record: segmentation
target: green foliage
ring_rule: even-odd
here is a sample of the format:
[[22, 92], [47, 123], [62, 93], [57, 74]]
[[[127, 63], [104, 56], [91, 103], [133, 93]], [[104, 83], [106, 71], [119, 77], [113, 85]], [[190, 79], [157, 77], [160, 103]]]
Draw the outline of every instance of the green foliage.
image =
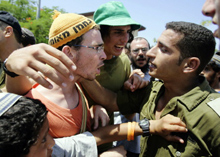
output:
[[61, 12], [66, 12], [62, 9], [57, 8], [59, 7], [54, 7], [50, 9], [51, 8], [44, 7], [40, 9], [40, 17], [37, 21], [36, 19], [37, 7], [37, 2], [33, 0], [0, 0], [0, 10], [3, 10], [9, 12], [15, 17], [17, 18], [21, 26], [30, 30], [33, 32], [36, 38], [36, 42], [39, 43], [48, 43], [49, 29], [51, 25], [53, 20], [52, 19], [53, 11], [56, 10], [60, 11]]
[[210, 20], [203, 20], [201, 23], [202, 26], [208, 26], [213, 22]]

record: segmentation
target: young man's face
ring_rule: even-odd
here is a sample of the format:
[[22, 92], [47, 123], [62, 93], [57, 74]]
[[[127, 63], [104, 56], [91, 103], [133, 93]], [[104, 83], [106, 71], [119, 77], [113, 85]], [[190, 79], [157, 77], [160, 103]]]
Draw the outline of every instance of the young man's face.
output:
[[[204, 4], [202, 9], [202, 13], [206, 16], [208, 16], [212, 17], [212, 21], [214, 24], [218, 24], [219, 30], [220, 28], [220, 0], [206, 0]], [[218, 31], [216, 30], [214, 34], [216, 37], [220, 38], [220, 31]]]
[[[94, 80], [96, 76], [96, 75], [100, 74], [100, 67], [104, 65], [103, 62], [106, 58], [106, 56], [103, 49], [102, 50], [98, 52], [97, 50], [91, 48], [81, 47], [77, 53], [74, 62], [75, 63], [77, 68], [75, 72], [81, 77], [85, 79], [92, 80]], [[98, 47], [103, 46], [103, 41], [101, 37], [100, 31], [95, 29], [92, 29], [86, 33], [83, 37], [83, 42], [80, 44], [86, 46]]]
[[147, 52], [147, 57], [151, 58], [150, 59], [149, 68], [149, 74], [153, 77], [166, 81], [171, 81], [169, 80], [177, 79], [182, 71], [182, 62], [180, 66], [179, 63], [180, 52], [176, 47], [177, 42], [184, 36], [177, 33], [170, 29], [166, 29], [161, 35], [158, 39], [157, 44]]
[[39, 136], [35, 144], [34, 144], [30, 147], [30, 151], [26, 157], [47, 157], [51, 156], [52, 152], [52, 147], [53, 147], [55, 143], [53, 138], [49, 135], [48, 130], [49, 132], [49, 126], [47, 118], [44, 122], [39, 134]]
[[106, 55], [107, 55], [107, 59], [111, 59], [113, 55], [114, 56], [119, 56], [122, 52], [122, 51], [129, 39], [129, 34], [131, 31], [131, 29], [130, 25], [128, 26], [111, 26], [109, 32], [109, 36], [107, 36], [103, 38], [104, 42], [104, 46]]
[[147, 58], [146, 53], [149, 49], [149, 46], [147, 41], [143, 39], [139, 40], [133, 40], [130, 45], [130, 56], [132, 63], [132, 64], [136, 64], [136, 66], [140, 67], [140, 68], [146, 65], [147, 64], [148, 56]]

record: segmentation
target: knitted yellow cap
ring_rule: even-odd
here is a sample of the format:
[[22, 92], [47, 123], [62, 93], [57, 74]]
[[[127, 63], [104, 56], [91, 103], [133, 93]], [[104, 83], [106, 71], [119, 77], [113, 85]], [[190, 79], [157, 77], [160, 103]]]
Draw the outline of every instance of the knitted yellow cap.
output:
[[71, 41], [84, 34], [94, 27], [96, 24], [93, 20], [86, 17], [85, 16], [72, 13], [68, 13], [62, 14], [59, 12], [55, 10], [54, 13], [56, 14], [52, 16], [54, 20], [51, 26], [49, 34], [49, 44], [54, 47], [57, 48]]

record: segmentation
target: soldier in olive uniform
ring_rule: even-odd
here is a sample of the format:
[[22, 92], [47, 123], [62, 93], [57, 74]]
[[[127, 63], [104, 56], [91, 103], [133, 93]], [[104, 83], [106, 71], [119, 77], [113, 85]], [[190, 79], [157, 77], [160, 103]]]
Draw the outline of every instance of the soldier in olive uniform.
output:
[[[136, 112], [140, 112], [140, 125], [143, 130], [144, 134], [141, 140], [141, 152], [140, 156], [156, 157], [167, 156], [220, 156], [220, 108], [219, 110], [220, 95], [214, 91], [204, 77], [199, 75], [200, 73], [213, 56], [215, 48], [215, 40], [211, 31], [204, 27], [193, 23], [183, 22], [171, 22], [166, 25], [166, 29], [159, 38], [156, 45], [146, 53], [150, 60], [150, 69], [149, 74], [153, 77], [157, 78], [162, 81], [152, 81], [146, 88], [140, 89], [134, 92], [125, 91], [121, 91], [116, 94], [108, 92], [106, 97], [104, 90], [102, 93], [103, 99], [99, 93], [100, 103], [108, 110], [118, 110], [123, 114], [130, 114]], [[149, 130], [149, 120], [155, 120], [160, 119], [168, 114], [171, 114], [178, 117], [186, 124], [188, 131], [187, 133], [172, 133], [173, 136], [177, 136], [184, 140], [184, 143], [179, 143], [167, 141], [167, 137], [162, 138], [161, 136], [155, 135], [150, 135]]]

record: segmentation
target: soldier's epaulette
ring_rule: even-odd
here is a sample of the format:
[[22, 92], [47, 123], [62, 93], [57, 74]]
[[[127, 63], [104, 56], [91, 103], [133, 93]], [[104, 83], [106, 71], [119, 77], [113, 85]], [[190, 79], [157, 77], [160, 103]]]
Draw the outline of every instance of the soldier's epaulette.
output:
[[[209, 107], [211, 107], [218, 115], [219, 117], [220, 115], [220, 98], [218, 95], [218, 98], [212, 100], [207, 103]], [[215, 97], [217, 94], [216, 92]]]

